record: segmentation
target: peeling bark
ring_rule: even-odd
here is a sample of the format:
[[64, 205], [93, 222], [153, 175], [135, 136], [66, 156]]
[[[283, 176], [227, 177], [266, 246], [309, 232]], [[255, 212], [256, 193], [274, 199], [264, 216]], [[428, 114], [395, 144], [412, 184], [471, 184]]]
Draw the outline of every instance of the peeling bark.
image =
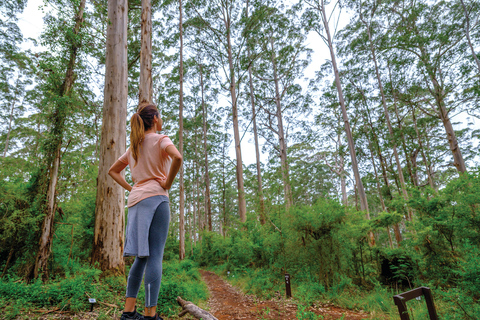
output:
[[99, 172], [97, 180], [97, 190], [95, 216], [94, 241], [92, 255], [92, 263], [98, 263], [102, 271], [111, 270], [115, 272], [124, 273], [124, 262], [123, 255], [125, 216], [125, 196], [124, 189], [108, 176], [109, 167], [126, 151], [126, 140], [127, 84], [127, 0], [109, 0], [108, 5], [108, 17], [109, 23], [107, 29], [106, 57], [103, 120], [99, 150]]

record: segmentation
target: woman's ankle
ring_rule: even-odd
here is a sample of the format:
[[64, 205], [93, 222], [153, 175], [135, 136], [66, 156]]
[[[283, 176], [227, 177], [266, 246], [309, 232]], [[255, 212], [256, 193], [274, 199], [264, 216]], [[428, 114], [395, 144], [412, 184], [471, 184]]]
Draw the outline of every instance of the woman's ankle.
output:
[[134, 312], [135, 312], [136, 308], [136, 298], [131, 297], [127, 297], [126, 300], [124, 308], [124, 312], [129, 312], [127, 313]]
[[154, 307], [146, 307], [144, 311], [144, 316], [151, 317], [155, 317], [156, 315], [156, 306], [152, 306]]

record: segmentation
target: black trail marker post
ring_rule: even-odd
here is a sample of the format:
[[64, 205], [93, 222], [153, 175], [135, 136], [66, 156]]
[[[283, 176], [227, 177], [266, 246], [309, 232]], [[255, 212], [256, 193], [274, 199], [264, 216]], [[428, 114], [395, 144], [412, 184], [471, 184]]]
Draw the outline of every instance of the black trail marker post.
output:
[[91, 304], [90, 312], [93, 312], [93, 309], [96, 302], [96, 299], [92, 298], [90, 298], [88, 299], [90, 304]]
[[285, 273], [285, 278], [286, 290], [286, 294], [287, 298], [291, 298], [291, 290], [290, 279], [290, 275], [287, 273]]

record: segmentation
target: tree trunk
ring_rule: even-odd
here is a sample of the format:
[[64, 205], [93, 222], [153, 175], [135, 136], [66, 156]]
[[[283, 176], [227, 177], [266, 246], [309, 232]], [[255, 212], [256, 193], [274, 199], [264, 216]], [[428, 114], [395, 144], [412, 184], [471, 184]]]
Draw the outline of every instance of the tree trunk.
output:
[[240, 137], [238, 123], [238, 113], [237, 106], [236, 87], [235, 72], [233, 64], [233, 60], [231, 40], [231, 25], [230, 16], [228, 10], [224, 9], [226, 12], [226, 18], [224, 18], [225, 26], [227, 30], [227, 44], [230, 79], [230, 92], [232, 104], [232, 111], [234, 131], [236, 158], [236, 172], [238, 196], [238, 203], [239, 217], [241, 222], [246, 222], [246, 204], [244, 188], [243, 171], [243, 165], [241, 152]]
[[[179, 21], [180, 47], [180, 66], [179, 68], [180, 76], [179, 83], [180, 81], [179, 98], [179, 151], [183, 156], [183, 23], [182, 0], [179, 0], [179, 14], [180, 12]], [[179, 240], [179, 259], [182, 260], [185, 258], [185, 236], [184, 213], [185, 206], [184, 193], [184, 168], [183, 163], [180, 169], [179, 187], [180, 189], [179, 196], [179, 233], [180, 231]]]
[[198, 163], [195, 169], [195, 175], [196, 195], [196, 200], [195, 198], [198, 217], [198, 222], [199, 230], [205, 230], [205, 223], [202, 218], [201, 210], [200, 205], [200, 181], [199, 183], [200, 177], [199, 167]]
[[[360, 204], [361, 210], [366, 212], [367, 219], [370, 219], [367, 200], [365, 191], [359, 173], [354, 144], [353, 138], [345, 105], [344, 100], [343, 93], [341, 85], [340, 78], [337, 66], [331, 37], [325, 10], [325, 4], [322, 0], [321, 5], [321, 11], [323, 24], [326, 32], [329, 49], [332, 61], [331, 61], [335, 76], [335, 82], [339, 97], [339, 102], [342, 110], [342, 114], [349, 148], [350, 153], [352, 162], [352, 169], [354, 173], [355, 180], [358, 191], [358, 195], [360, 199]], [[374, 242], [373, 235], [372, 233], [371, 238], [371, 242]]]
[[282, 112], [281, 107], [281, 99], [279, 89], [279, 80], [277, 74], [277, 67], [275, 59], [275, 53], [273, 41], [273, 37], [271, 37], [270, 42], [272, 50], [272, 55], [271, 57], [273, 68], [275, 88], [275, 101], [277, 109], [276, 113], [278, 129], [278, 134], [280, 151], [281, 165], [282, 177], [284, 189], [284, 195], [285, 207], [287, 212], [293, 204], [293, 200], [289, 178], [289, 169], [287, 155], [287, 148], [283, 126]]
[[379, 198], [381, 204], [382, 210], [386, 212], [387, 210], [382, 194], [381, 190], [381, 186], [379, 180], [373, 153], [372, 148], [370, 140], [368, 144], [369, 145], [369, 149], [370, 153], [372, 166], [374, 170], [374, 174]]
[[399, 130], [401, 137], [402, 147], [405, 155], [405, 159], [408, 173], [410, 177], [411, 181], [414, 186], [417, 186], [416, 183], [415, 179], [413, 175], [412, 168], [408, 154], [406, 143], [405, 134], [404, 136], [403, 128], [397, 106], [397, 96], [395, 90], [393, 86], [393, 80], [391, 74], [390, 65], [391, 64], [387, 63], [387, 67], [388, 69], [391, 88], [392, 92], [393, 102], [394, 109], [396, 117]]
[[[193, 215], [192, 219], [193, 219], [192, 223], [193, 237], [193, 243], [196, 247], [197, 241], [197, 232], [196, 217], [197, 213], [196, 208], [195, 201], [192, 201], [194, 206]], [[196, 193], [196, 189], [194, 192]]]
[[430, 187], [434, 190], [436, 190], [430, 168], [431, 168], [428, 160], [426, 156], [424, 148], [417, 124], [417, 122], [414, 108], [412, 106], [411, 108], [412, 114], [412, 118], [414, 125], [415, 130], [417, 137], [417, 141], [419, 145], [422, 156], [422, 158], [425, 164], [426, 173]]
[[97, 262], [102, 270], [117, 270], [124, 273], [123, 249], [125, 216], [125, 200], [124, 189], [108, 176], [108, 171], [111, 165], [125, 152], [126, 142], [127, 84], [127, 16], [128, 6], [126, 0], [108, 0], [108, 20], [106, 50], [105, 83], [102, 132], [99, 150], [99, 172], [97, 182], [97, 190], [95, 214], [94, 244], [92, 255], [92, 263]]
[[140, 72], [139, 95], [139, 104], [145, 102], [152, 103], [152, 90], [153, 92], [152, 83], [152, 32], [151, 9], [151, 4], [150, 0], [142, 0], [141, 3], [142, 8], [141, 21], [141, 40], [140, 63]]
[[[436, 111], [444, 126], [448, 141], [450, 149], [453, 155], [454, 161], [454, 165], [459, 172], [462, 173], [466, 172], [466, 167], [460, 148], [459, 148], [455, 133], [447, 111], [444, 98], [445, 94], [444, 90], [439, 83], [435, 75], [436, 71], [438, 71], [438, 68], [434, 68], [429, 61], [429, 57], [424, 47], [420, 44], [419, 48], [421, 52], [421, 60], [424, 65], [428, 75], [431, 81], [434, 88], [433, 92], [431, 92], [434, 97], [438, 109]], [[415, 27], [415, 31], [418, 36], [418, 31]]]
[[[397, 150], [397, 146], [394, 140], [394, 134], [390, 119], [388, 110], [384, 91], [381, 79], [377, 62], [375, 49], [371, 37], [370, 26], [364, 21], [366, 27], [369, 40], [370, 49], [372, 54], [372, 58], [374, 62], [376, 76], [379, 88], [381, 95], [383, 108], [392, 144], [393, 151], [395, 159], [403, 197], [406, 203], [408, 200], [408, 196], [402, 168], [401, 164]], [[412, 212], [410, 208], [408, 208], [408, 212], [410, 220], [412, 219]]]
[[212, 224], [211, 202], [210, 195], [210, 181], [208, 159], [208, 149], [207, 142], [208, 138], [207, 133], [207, 116], [206, 105], [204, 99], [204, 90], [203, 77], [202, 66], [200, 63], [199, 67], [200, 75], [200, 79], [202, 99], [203, 124], [203, 131], [205, 167], [205, 189], [206, 205], [206, 209], [208, 220], [209, 231], [213, 231]]
[[226, 141], [225, 136], [222, 151], [222, 156], [223, 154], [222, 161], [222, 201], [223, 221], [223, 233], [224, 239], [226, 236], [227, 217], [226, 208], [226, 174], [225, 169], [226, 171], [225, 160], [226, 156], [225, 153], [226, 145], [225, 147]]
[[[33, 272], [34, 279], [42, 272], [44, 280], [48, 278], [48, 260], [50, 256], [53, 236], [54, 219], [57, 208], [56, 189], [60, 170], [61, 150], [65, 120], [67, 105], [59, 105], [65, 102], [57, 102], [53, 115], [53, 125], [52, 132], [55, 136], [53, 141], [49, 142], [53, 152], [53, 157], [47, 156], [47, 159], [52, 159], [52, 162], [47, 160], [47, 191], [44, 210], [45, 216], [42, 223], [40, 239]], [[82, 44], [71, 39], [70, 48], [70, 55], [64, 80], [59, 90], [59, 97], [67, 96], [73, 86], [75, 79], [74, 71], [78, 49]], [[75, 19], [76, 23], [73, 31], [74, 35], [78, 35], [83, 20], [83, 16], [85, 5], [85, 0], [81, 0]]]
[[348, 206], [348, 201], [346, 185], [346, 173], [344, 167], [344, 156], [341, 152], [342, 146], [341, 135], [339, 132], [338, 137], [338, 155], [339, 159], [338, 164], [338, 173], [340, 177], [341, 182], [342, 202], [344, 206]]
[[0, 279], [3, 279], [4, 275], [5, 275], [7, 270], [12, 257], [13, 257], [14, 252], [15, 254], [14, 246], [12, 245], [6, 262], [2, 273], [0, 277]]
[[[439, 116], [443, 123], [451, 151], [453, 155], [454, 161], [454, 165], [459, 172], [462, 173], [466, 172], [466, 166], [460, 149], [458, 145], [457, 139], [445, 105], [443, 97], [444, 95], [443, 91], [438, 84], [435, 79], [431, 81], [437, 84], [435, 86], [436, 98], [439, 110]], [[441, 92], [438, 91], [441, 90]]]
[[[386, 206], [381, 192], [381, 188], [377, 171], [374, 159], [371, 143], [369, 141], [369, 148], [371, 157], [372, 165], [372, 166], [374, 170], [375, 177], [377, 188], [379, 194], [379, 198], [381, 203], [382, 209], [385, 212], [389, 211], [388, 210]], [[391, 235], [389, 226], [386, 227], [386, 228], [389, 240], [390, 247], [393, 249], [393, 243]]]
[[[201, 215], [200, 204], [200, 196], [198, 193], [200, 189], [199, 179], [200, 175], [200, 166], [197, 160], [199, 158], [198, 153], [198, 128], [195, 120], [195, 126], [194, 135], [195, 139], [194, 144], [194, 161], [193, 161], [195, 165], [195, 175], [197, 198], [197, 202], [199, 215]], [[208, 221], [209, 220], [204, 209], [204, 211], [204, 212], [203, 218], [204, 224], [205, 229]], [[195, 109], [195, 119], [197, 119], [197, 109]], [[204, 190], [202, 190], [202, 193], [205, 194]], [[205, 196], [204, 198], [205, 202], [206, 202]]]
[[49, 183], [47, 191], [46, 204], [46, 214], [42, 224], [40, 242], [35, 262], [34, 273], [34, 278], [38, 277], [40, 273], [43, 273], [43, 278], [48, 279], [48, 260], [50, 256], [53, 236], [54, 232], [53, 230], [54, 224], [54, 220], [57, 207], [56, 198], [56, 188], [58, 180], [61, 154], [61, 144], [59, 144], [57, 148], [52, 166], [49, 175]]
[[[252, 72], [251, 63], [248, 67], [249, 79], [249, 84], [250, 92], [249, 90], [250, 99], [252, 107], [252, 118], [253, 128], [255, 147], [256, 158], [257, 180], [258, 194], [259, 198], [260, 210], [260, 222], [263, 226], [265, 223], [265, 207], [264, 202], [263, 187], [261, 171], [260, 160], [260, 156], [258, 136], [256, 120], [256, 110], [254, 93]], [[246, 0], [246, 13], [248, 19], [249, 9], [248, 11], [249, 0]], [[251, 48], [247, 47], [247, 54], [250, 60], [251, 58], [251, 54], [250, 49]]]

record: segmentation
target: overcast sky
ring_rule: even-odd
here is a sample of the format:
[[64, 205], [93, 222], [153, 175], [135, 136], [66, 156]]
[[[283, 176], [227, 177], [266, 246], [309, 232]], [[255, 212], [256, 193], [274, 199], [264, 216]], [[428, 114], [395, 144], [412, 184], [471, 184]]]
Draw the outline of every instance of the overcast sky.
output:
[[[29, 38], [38, 39], [43, 29], [43, 14], [41, 10], [39, 10], [39, 6], [43, 4], [43, 0], [29, 0], [27, 6], [22, 14], [19, 18], [18, 24], [22, 32], [25, 39]], [[313, 50], [311, 64], [305, 71], [305, 77], [309, 78], [313, 78], [316, 72], [329, 56], [328, 48], [326, 47], [317, 34], [311, 33], [308, 36], [306, 45]], [[243, 162], [247, 165], [255, 162], [255, 154], [253, 140], [253, 135], [247, 132], [241, 143]], [[32, 48], [31, 44], [27, 41], [21, 46], [25, 49]], [[233, 144], [232, 143], [231, 148], [230, 156], [235, 159], [235, 153]], [[341, 21], [340, 25], [344, 25], [348, 22], [348, 18], [345, 14], [343, 21]], [[262, 161], [266, 160], [265, 155], [262, 155]], [[294, 1], [288, 0], [286, 2], [292, 2]], [[241, 131], [241, 135], [243, 135], [243, 131]]]
[[[39, 6], [43, 4], [43, 0], [29, 0], [27, 7], [19, 18], [18, 24], [23, 34], [24, 38], [31, 38], [38, 39], [43, 27], [43, 13], [39, 10]], [[325, 61], [330, 59], [328, 48], [316, 33], [309, 33], [306, 45], [313, 50], [311, 62], [310, 66], [305, 71], [305, 77], [309, 78], [313, 78], [316, 72]], [[247, 132], [244, 137], [241, 144], [243, 162], [247, 165], [255, 162], [255, 151], [253, 141], [253, 135]], [[349, 17], [348, 13], [343, 12], [340, 17], [339, 30], [348, 23]], [[456, 127], [456, 129], [467, 125], [467, 114], [458, 116], [455, 120], [464, 122]], [[235, 153], [233, 142], [230, 146], [230, 157], [234, 159]], [[472, 119], [475, 126], [480, 126], [480, 121], [477, 119]], [[31, 44], [25, 42], [22, 48], [31, 48]], [[261, 154], [262, 161], [266, 161], [266, 155]], [[243, 136], [243, 129], [241, 129], [240, 135]], [[294, 2], [291, 0], [286, 0], [286, 2]], [[307, 83], [303, 82], [305, 88]], [[259, 143], [264, 143], [264, 140]]]

